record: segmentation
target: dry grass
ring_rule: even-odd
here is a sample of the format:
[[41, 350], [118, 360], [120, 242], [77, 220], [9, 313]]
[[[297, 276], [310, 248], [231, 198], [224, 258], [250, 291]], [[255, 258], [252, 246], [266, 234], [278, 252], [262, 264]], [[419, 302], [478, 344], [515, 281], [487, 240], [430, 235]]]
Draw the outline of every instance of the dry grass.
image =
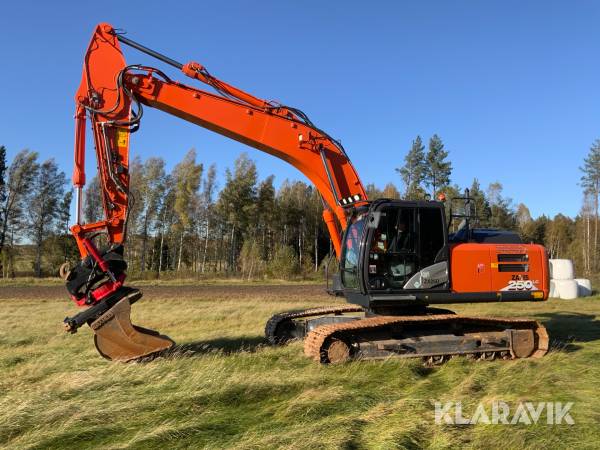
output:
[[[181, 344], [179, 355], [146, 363], [123, 364], [106, 362], [95, 353], [89, 328], [73, 336], [62, 333], [61, 320], [76, 310], [66, 300], [61, 287], [0, 287], [0, 447], [21, 448], [301, 448], [556, 448], [593, 447], [600, 441], [598, 381], [600, 377], [600, 300], [591, 299], [530, 304], [476, 305], [456, 307], [457, 311], [474, 314], [532, 316], [545, 322], [552, 336], [552, 352], [542, 359], [483, 363], [457, 359], [437, 368], [426, 368], [417, 360], [391, 360], [322, 367], [304, 358], [300, 342], [278, 349], [263, 345], [263, 325], [271, 313], [338, 302], [322, 294], [320, 286], [285, 286], [147, 286], [145, 298], [134, 306], [134, 322], [164, 332]], [[479, 402], [487, 404], [499, 399], [507, 402], [532, 401], [575, 401], [572, 411], [575, 426], [435, 425], [433, 402], [460, 399], [468, 412]]]

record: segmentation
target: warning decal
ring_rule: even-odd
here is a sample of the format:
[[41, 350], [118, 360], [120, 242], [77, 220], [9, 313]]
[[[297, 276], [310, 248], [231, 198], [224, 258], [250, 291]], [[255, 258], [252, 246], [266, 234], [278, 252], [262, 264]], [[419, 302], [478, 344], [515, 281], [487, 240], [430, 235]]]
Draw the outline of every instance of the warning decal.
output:
[[120, 147], [127, 147], [128, 143], [129, 130], [118, 128], [116, 132], [117, 140], [117, 146]]

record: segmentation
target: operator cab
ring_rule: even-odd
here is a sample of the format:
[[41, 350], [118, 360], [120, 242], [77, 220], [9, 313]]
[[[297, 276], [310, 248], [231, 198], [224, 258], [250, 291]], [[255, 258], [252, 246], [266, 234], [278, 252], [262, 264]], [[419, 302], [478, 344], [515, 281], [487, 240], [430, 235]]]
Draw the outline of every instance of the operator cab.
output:
[[405, 294], [415, 290], [449, 290], [448, 267], [448, 240], [444, 208], [443, 203], [434, 201], [415, 201], [377, 200], [366, 207], [357, 209], [351, 218], [344, 237], [342, 257], [340, 263], [340, 274], [345, 296], [354, 303], [366, 305], [367, 299], [356, 298], [368, 295]]

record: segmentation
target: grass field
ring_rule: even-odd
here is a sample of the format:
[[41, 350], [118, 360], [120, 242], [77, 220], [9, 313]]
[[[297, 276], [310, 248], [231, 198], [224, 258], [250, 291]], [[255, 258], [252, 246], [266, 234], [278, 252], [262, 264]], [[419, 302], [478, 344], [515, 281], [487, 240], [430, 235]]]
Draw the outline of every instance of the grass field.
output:
[[[304, 357], [301, 342], [278, 348], [265, 347], [262, 334], [265, 321], [275, 312], [340, 302], [323, 294], [321, 286], [288, 285], [145, 286], [145, 297], [133, 307], [134, 323], [159, 330], [179, 342], [178, 355], [145, 363], [113, 364], [100, 358], [93, 347], [91, 331], [86, 327], [74, 336], [62, 333], [61, 319], [76, 312], [60, 286], [0, 286], [0, 448], [306, 448], [598, 448], [600, 444], [600, 298], [550, 302], [539, 304], [468, 305], [452, 308], [461, 313], [536, 317], [545, 323], [551, 336], [551, 352], [543, 359], [484, 362], [454, 359], [440, 367], [426, 367], [418, 360], [363, 361], [337, 366], [320, 366]], [[496, 399], [514, 405], [521, 401], [572, 401], [573, 425], [440, 425], [434, 423], [434, 401], [462, 401], [466, 415], [471, 415], [479, 401], [488, 406]]]

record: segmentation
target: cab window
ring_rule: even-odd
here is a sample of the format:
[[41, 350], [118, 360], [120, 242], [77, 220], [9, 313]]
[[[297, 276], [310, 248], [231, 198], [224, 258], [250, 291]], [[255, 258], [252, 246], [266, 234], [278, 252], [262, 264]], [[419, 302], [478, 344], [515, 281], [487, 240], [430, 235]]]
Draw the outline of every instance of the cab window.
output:
[[415, 231], [415, 208], [407, 208], [389, 207], [382, 210], [379, 214], [377, 227], [374, 231], [369, 254], [369, 286], [374, 289], [401, 288], [417, 270], [417, 258], [416, 251], [417, 235]]
[[341, 267], [342, 284], [347, 288], [358, 288], [358, 263], [360, 255], [360, 244], [364, 227], [364, 220], [362, 216], [355, 219], [352, 224], [348, 227], [345, 237], [340, 267]]
[[419, 212], [419, 230], [420, 252], [420, 269], [434, 264], [436, 257], [445, 244], [444, 239], [444, 228], [441, 209], [436, 208], [422, 208]]

